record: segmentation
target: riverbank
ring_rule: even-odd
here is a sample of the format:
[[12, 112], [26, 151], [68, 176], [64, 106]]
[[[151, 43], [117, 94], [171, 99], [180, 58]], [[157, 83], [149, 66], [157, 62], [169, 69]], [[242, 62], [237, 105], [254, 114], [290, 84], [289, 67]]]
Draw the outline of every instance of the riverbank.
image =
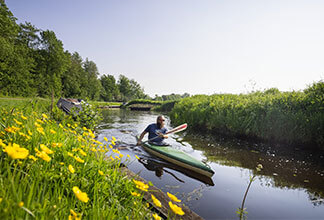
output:
[[324, 149], [324, 82], [320, 81], [301, 92], [281, 92], [275, 89], [270, 89], [263, 92], [256, 92], [249, 94], [231, 95], [233, 94], [197, 95], [183, 99], [176, 103], [170, 114], [172, 122], [176, 124], [188, 123], [189, 129], [222, 134], [246, 138], [258, 139], [264, 141], [291, 144], [297, 144], [307, 146], [314, 146]]
[[[95, 139], [94, 132], [78, 123], [63, 120], [59, 122], [53, 120], [51, 114], [55, 113], [48, 111], [50, 102], [46, 100], [17, 99], [13, 100], [0, 101], [1, 116], [0, 121], [0, 147], [2, 151], [0, 162], [0, 187], [0, 218], [5, 219], [29, 218], [74, 219], [88, 218], [109, 219], [119, 218], [124, 219], [144, 219], [159, 218], [143, 199], [144, 193], [150, 192], [152, 186], [130, 178], [120, 171], [121, 163], [121, 158], [125, 158], [126, 163], [136, 159], [122, 154], [114, 148], [115, 141], [113, 137], [106, 137], [103, 143]], [[169, 205], [166, 209], [170, 210], [168, 218], [173, 218], [176, 214], [181, 215], [180, 203], [170, 201]], [[158, 204], [158, 200], [152, 197], [149, 201]]]

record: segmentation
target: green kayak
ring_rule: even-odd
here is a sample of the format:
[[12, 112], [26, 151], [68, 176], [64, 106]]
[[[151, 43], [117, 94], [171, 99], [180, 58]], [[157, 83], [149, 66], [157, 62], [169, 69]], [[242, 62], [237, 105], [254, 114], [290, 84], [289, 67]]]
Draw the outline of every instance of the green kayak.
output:
[[214, 172], [208, 165], [196, 159], [182, 151], [175, 149], [170, 146], [160, 146], [149, 143], [143, 143], [142, 146], [146, 151], [154, 155], [167, 161], [195, 172], [209, 177], [213, 176]]

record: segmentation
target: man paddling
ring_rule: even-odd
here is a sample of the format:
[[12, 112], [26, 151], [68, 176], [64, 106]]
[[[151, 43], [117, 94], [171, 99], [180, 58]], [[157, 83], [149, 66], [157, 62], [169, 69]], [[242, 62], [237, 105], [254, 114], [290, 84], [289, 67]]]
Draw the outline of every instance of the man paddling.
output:
[[160, 146], [167, 145], [162, 141], [166, 138], [168, 138], [168, 136], [166, 134], [167, 130], [164, 126], [165, 124], [165, 120], [164, 116], [161, 115], [157, 117], [157, 122], [149, 125], [146, 128], [141, 134], [137, 142], [137, 145], [141, 145], [143, 137], [144, 137], [146, 133], [149, 133], [149, 135], [148, 139], [152, 141], [149, 141], [153, 143], [156, 145], [162, 145]]

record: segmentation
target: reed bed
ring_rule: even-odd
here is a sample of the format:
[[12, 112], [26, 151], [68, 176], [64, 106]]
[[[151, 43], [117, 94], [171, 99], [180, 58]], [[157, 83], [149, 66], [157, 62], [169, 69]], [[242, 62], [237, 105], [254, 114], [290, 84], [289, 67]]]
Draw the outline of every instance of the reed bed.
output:
[[270, 89], [263, 92], [255, 92], [248, 94], [235, 95], [231, 94], [197, 95], [183, 99], [176, 103], [170, 114], [171, 119], [173, 123], [178, 124], [187, 122], [189, 126], [193, 129], [219, 133], [234, 136], [254, 138], [275, 142], [281, 142], [291, 144], [314, 145], [324, 149], [324, 82], [322, 81], [314, 84], [303, 91], [295, 92], [281, 92], [276, 89]]

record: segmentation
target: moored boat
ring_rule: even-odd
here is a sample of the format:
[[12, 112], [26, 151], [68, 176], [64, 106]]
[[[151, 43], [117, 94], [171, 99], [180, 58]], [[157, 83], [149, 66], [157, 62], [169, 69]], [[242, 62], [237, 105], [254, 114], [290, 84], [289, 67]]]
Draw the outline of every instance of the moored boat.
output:
[[155, 145], [147, 142], [142, 144], [142, 146], [145, 150], [153, 155], [154, 155], [167, 161], [187, 169], [195, 172], [209, 177], [213, 176], [214, 172], [208, 165], [194, 158], [188, 154], [180, 150], [178, 150], [170, 146], [163, 146]]

